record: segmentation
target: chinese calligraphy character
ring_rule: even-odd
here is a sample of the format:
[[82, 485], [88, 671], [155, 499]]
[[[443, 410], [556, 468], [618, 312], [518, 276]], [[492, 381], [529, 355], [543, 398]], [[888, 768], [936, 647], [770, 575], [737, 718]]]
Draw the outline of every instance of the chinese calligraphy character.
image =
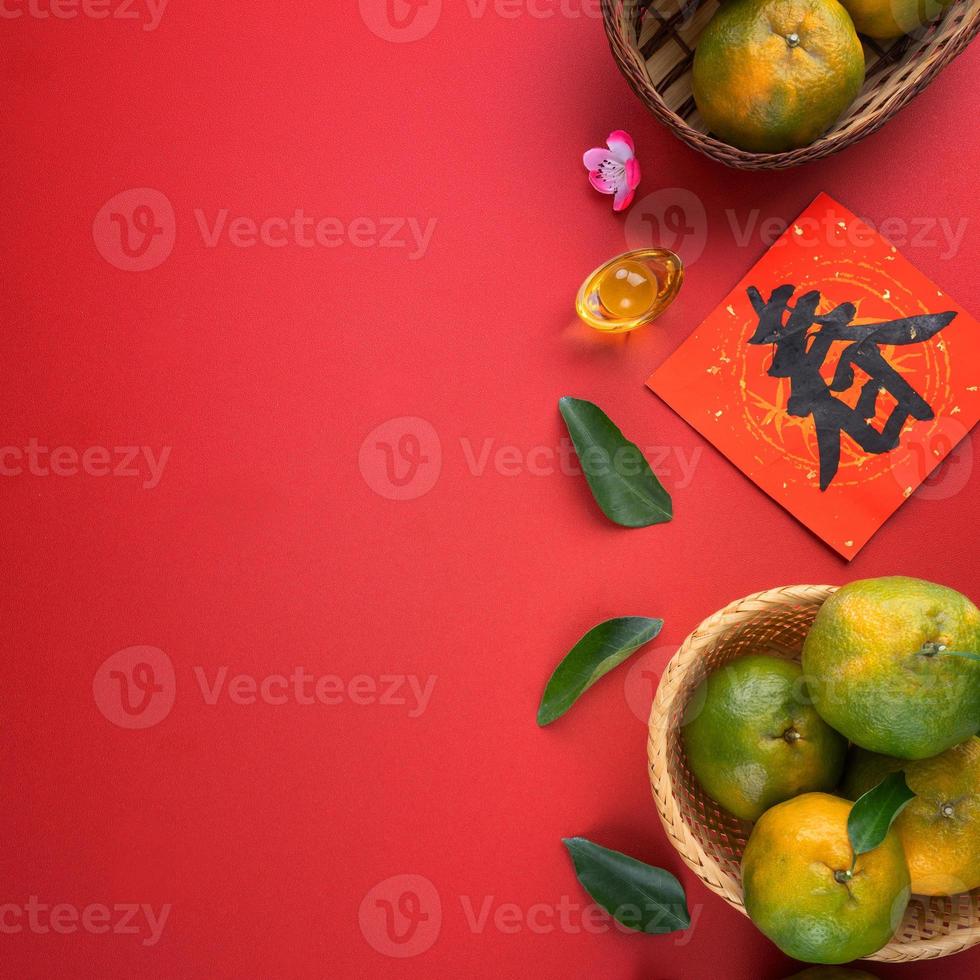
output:
[[[755, 287], [747, 289], [760, 323], [749, 343], [755, 345], [775, 344], [773, 363], [768, 371], [770, 377], [789, 378], [792, 387], [786, 410], [795, 417], [812, 416], [816, 430], [820, 464], [820, 490], [827, 490], [839, 469], [841, 432], [849, 434], [867, 453], [882, 454], [895, 449], [907, 419], [928, 420], [935, 416], [931, 407], [882, 356], [879, 345], [909, 345], [929, 340], [956, 318], [956, 312], [921, 315], [878, 324], [851, 325], [857, 309], [852, 303], [843, 303], [824, 316], [816, 313], [821, 297], [815, 290], [798, 297], [794, 308], [789, 305], [796, 287], [790, 284], [777, 287], [767, 303]], [[888, 392], [897, 402], [880, 432], [870, 422], [876, 417], [879, 394]], [[850, 390], [855, 380], [855, 366], [868, 375], [853, 408], [833, 394]], [[846, 342], [829, 385], [820, 372], [834, 342]]]

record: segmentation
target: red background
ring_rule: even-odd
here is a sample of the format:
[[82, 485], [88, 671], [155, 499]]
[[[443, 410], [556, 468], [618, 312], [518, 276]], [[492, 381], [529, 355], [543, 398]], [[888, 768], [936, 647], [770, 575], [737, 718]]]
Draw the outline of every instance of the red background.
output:
[[[656, 670], [700, 619], [732, 599], [769, 586], [905, 572], [978, 594], [975, 477], [959, 492], [910, 499], [849, 567], [742, 476], [642, 385], [764, 250], [734, 242], [726, 210], [792, 219], [823, 189], [868, 220], [927, 217], [970, 222], [955, 258], [923, 243], [904, 254], [975, 314], [980, 308], [976, 46], [884, 131], [830, 160], [785, 174], [735, 174], [691, 152], [658, 126], [629, 91], [610, 58], [600, 24], [572, 0], [554, 18], [506, 17], [452, 0], [427, 38], [399, 45], [372, 34], [354, 2], [171, 3], [154, 32], [128, 20], [1, 18], [6, 145], [2, 157], [4, 275], [0, 441], [5, 445], [173, 447], [158, 487], [125, 477], [11, 475], [0, 480], [4, 507], [3, 820], [0, 903], [171, 903], [173, 912], [156, 946], [125, 934], [0, 934], [2, 974], [13, 977], [452, 977], [783, 978], [794, 966], [685, 870], [662, 833], [646, 782], [644, 727], [627, 700], [627, 667], [608, 677], [551, 729], [537, 730], [534, 709], [553, 664], [588, 627], [612, 615], [662, 615], [667, 624], [648, 657]], [[579, 157], [617, 126], [633, 132], [646, 177], [639, 193], [686, 187], [704, 202], [708, 240], [676, 305], [655, 328], [611, 343], [586, 336], [569, 314], [583, 275], [624, 246], [623, 220], [589, 187]], [[556, 447], [563, 434], [555, 402], [565, 393], [598, 401], [640, 445], [703, 453], [690, 483], [665, 473], [677, 515], [670, 525], [626, 532], [603, 521], [579, 476], [471, 472], [462, 446]], [[679, 873], [698, 917], [690, 937], [469, 929], [461, 902], [532, 905], [584, 900], [559, 838], [579, 833]], [[193, 215], [225, 208], [233, 215], [437, 218], [430, 249], [414, 262], [401, 249], [204, 246]], [[396, 706], [204, 703], [193, 668], [262, 677], [302, 666], [315, 675], [436, 675], [435, 694], [419, 718]], [[141, 644], [162, 648], [176, 666], [177, 702], [160, 725], [130, 732], [110, 723], [93, 701], [92, 676], [114, 651]], [[164, 193], [177, 213], [174, 253], [155, 270], [125, 273], [103, 259], [93, 243], [93, 218], [117, 192], [146, 186]], [[406, 872], [428, 878], [442, 897], [442, 928], [431, 950], [400, 960], [378, 954], [357, 922], [360, 901], [376, 883]], [[423, 497], [395, 502], [373, 492], [358, 464], [362, 441], [379, 423], [406, 415], [428, 420], [441, 441], [442, 475]], [[938, 963], [873, 969], [880, 977], [974, 977], [977, 951]]]

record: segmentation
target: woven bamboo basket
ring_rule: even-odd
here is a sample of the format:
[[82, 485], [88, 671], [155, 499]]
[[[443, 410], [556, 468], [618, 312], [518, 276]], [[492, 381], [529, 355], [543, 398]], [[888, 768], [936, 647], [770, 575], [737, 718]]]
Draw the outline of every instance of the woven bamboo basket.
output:
[[828, 156], [873, 133], [921, 92], [980, 33], [980, 4], [973, 0], [954, 0], [939, 19], [916, 35], [885, 43], [864, 39], [867, 68], [866, 85], [848, 111], [824, 136], [810, 146], [788, 152], [764, 154], [741, 151], [708, 135], [694, 104], [691, 79], [694, 51], [701, 32], [718, 8], [718, 0], [601, 0], [604, 24], [614, 58], [634, 91], [650, 110], [684, 142], [703, 153], [730, 166], [747, 170], [787, 168]]
[[[819, 607], [836, 587], [800, 585], [765, 591], [734, 602], [705, 620], [686, 640], [667, 665], [651, 710], [648, 741], [649, 771], [652, 790], [666, 833], [686, 864], [712, 890], [744, 914], [739, 864], [752, 825], [729, 815], [702, 791], [686, 764], [679, 727], [687, 702], [700, 681], [712, 670], [751, 650], [798, 661], [804, 638]], [[900, 962], [948, 956], [980, 943], [980, 888], [971, 893], [941, 898], [913, 897], [893, 941], [868, 959], [887, 962]]]

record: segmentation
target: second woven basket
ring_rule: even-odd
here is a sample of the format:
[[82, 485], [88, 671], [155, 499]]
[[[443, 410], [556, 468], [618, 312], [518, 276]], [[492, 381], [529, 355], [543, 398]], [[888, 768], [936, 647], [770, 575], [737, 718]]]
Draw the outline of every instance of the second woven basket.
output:
[[[752, 825], [729, 815], [703, 792], [686, 763], [679, 727], [688, 701], [702, 679], [714, 669], [752, 650], [798, 661], [805, 637], [821, 604], [836, 590], [834, 586], [802, 585], [772, 589], [736, 601], [710, 616], [685, 641], [665, 669], [651, 710], [648, 738], [649, 773], [653, 795], [667, 835], [684, 861], [710, 889], [744, 914], [739, 864]], [[944, 898], [913, 897], [894, 940], [869, 959], [891, 963], [947, 956], [980, 943], [980, 889], [970, 893]]]
[[980, 31], [980, 4], [972, 0], [955, 0], [936, 21], [915, 36], [882, 43], [864, 39], [867, 68], [867, 82], [855, 102], [830, 131], [810, 146], [784, 153], [753, 153], [737, 149], [709, 135], [697, 112], [692, 95], [691, 74], [695, 47], [702, 30], [718, 8], [718, 0], [601, 0], [605, 28], [614, 58], [634, 91], [651, 112], [689, 146], [729, 166], [749, 170], [787, 168], [828, 156], [875, 132], [930, 84]]

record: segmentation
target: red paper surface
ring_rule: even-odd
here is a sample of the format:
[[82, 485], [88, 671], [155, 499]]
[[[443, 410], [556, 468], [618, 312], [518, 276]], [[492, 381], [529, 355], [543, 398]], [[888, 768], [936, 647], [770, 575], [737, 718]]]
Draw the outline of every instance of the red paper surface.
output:
[[[913, 267], [889, 241], [823, 193], [790, 226], [687, 341], [650, 377], [648, 385], [777, 501], [846, 558], [852, 558], [883, 523], [947, 457], [980, 418], [980, 326], [964, 309]], [[867, 389], [873, 401], [859, 412], [859, 401]], [[775, 301], [771, 319], [760, 331], [760, 320]], [[944, 314], [934, 327], [929, 318]], [[813, 316], [803, 319], [805, 304]]]
[[[823, 189], [878, 224], [891, 218], [909, 260], [971, 310], [980, 308], [980, 213], [971, 161], [980, 158], [976, 45], [876, 136], [818, 165], [772, 174], [731, 173], [678, 143], [639, 103], [617, 70], [589, 3], [542, 17], [456, 3], [420, 8], [430, 32], [404, 44], [378, 36], [353, 2], [171, 3], [152, 32], [125, 18], [0, 18], [4, 99], [1, 447], [140, 447], [172, 451], [156, 485], [144, 456], [135, 476], [35, 475], [0, 476], [3, 648], [0, 903], [173, 906], [155, 946], [128, 932], [0, 932], [0, 973], [17, 978], [609, 978], [620, 980], [779, 980], [799, 969], [687, 870], [662, 831], [648, 787], [644, 720], [666, 659], [701, 620], [733, 599], [771, 586], [903, 573], [943, 582], [980, 598], [973, 434], [849, 565], [767, 497], [643, 385], [766, 249], [768, 223], [790, 221]], [[595, 400], [646, 452], [675, 499], [673, 523], [629, 532], [605, 522], [568, 458], [556, 401], [565, 393]], [[696, 925], [684, 936], [640, 937], [593, 925], [560, 838], [578, 833], [670, 869], [684, 881]], [[580, 281], [604, 260], [654, 235], [685, 256], [689, 278], [674, 307], [652, 328], [621, 339], [593, 337], [572, 318]], [[558, 658], [597, 621], [620, 615], [664, 616], [663, 634], [544, 732], [534, 722], [541, 691]], [[172, 250], [156, 235], [143, 256], [159, 265], [132, 273], [102, 257], [92, 227], [108, 201], [144, 187], [164, 195], [174, 211]], [[121, 706], [109, 658], [137, 646], [162, 651], [174, 667], [170, 711], [149, 728], [122, 728], [103, 713], [92, 686]], [[620, 126], [633, 133], [646, 178], [626, 219], [588, 185], [580, 154]], [[232, 244], [229, 222], [291, 218], [298, 209], [345, 226], [337, 246]], [[297, 669], [344, 682], [340, 702], [303, 704], [279, 685], [229, 698], [232, 679], [289, 676]], [[400, 959], [384, 954], [383, 905], [403, 895], [404, 874], [428, 918]], [[370, 246], [356, 218], [438, 219], [427, 249]], [[980, 952], [871, 970], [884, 979], [975, 978]], [[389, 675], [438, 680], [427, 705], [378, 703]], [[138, 655], [168, 685], [167, 662], [144, 648]], [[949, 247], [938, 220], [964, 232]], [[208, 243], [222, 210], [228, 220], [213, 248]], [[112, 206], [131, 217], [141, 194]]]

